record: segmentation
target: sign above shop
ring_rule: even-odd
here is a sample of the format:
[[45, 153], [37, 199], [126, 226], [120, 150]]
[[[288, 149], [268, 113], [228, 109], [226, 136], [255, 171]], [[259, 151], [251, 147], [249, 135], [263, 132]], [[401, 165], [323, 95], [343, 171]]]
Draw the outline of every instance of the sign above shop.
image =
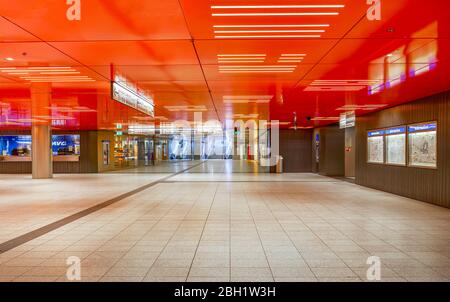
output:
[[122, 75], [115, 73], [114, 78], [111, 85], [111, 98], [121, 103], [144, 113], [154, 118], [154, 101], [152, 97], [139, 89], [136, 85]]

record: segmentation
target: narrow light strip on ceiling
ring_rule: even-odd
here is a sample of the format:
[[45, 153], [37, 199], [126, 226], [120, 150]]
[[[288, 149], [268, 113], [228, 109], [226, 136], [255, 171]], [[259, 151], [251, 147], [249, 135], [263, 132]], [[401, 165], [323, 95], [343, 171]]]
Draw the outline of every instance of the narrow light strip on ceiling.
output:
[[217, 59], [221, 61], [239, 60], [265, 60], [265, 57], [230, 57], [226, 58], [220, 57]]
[[238, 70], [240, 71], [233, 71], [221, 70], [220, 73], [292, 73], [293, 71], [294, 70], [287, 71], [289, 70], [281, 70], [283, 71], [278, 70], [268, 71], [264, 70], [252, 71]]
[[296, 65], [264, 65], [260, 66], [246, 65], [237, 65], [233, 66], [225, 66], [228, 67], [239, 67], [243, 68], [250, 67], [262, 67], [260, 68], [273, 67], [277, 68], [282, 67], [294, 67], [294, 68], [298, 66]]
[[216, 56], [221, 57], [236, 57], [253, 56], [257, 56], [266, 57], [266, 54], [219, 54]]
[[216, 36], [214, 37], [220, 39], [229, 38], [319, 38], [322, 36], [320, 35], [250, 35], [244, 36], [238, 35], [240, 36]]
[[66, 75], [76, 74], [80, 74], [80, 72], [75, 71], [71, 72], [73, 71], [62, 71], [60, 72], [41, 72], [38, 74], [45, 75], [64, 75], [68, 74]]
[[343, 8], [346, 6], [341, 4], [340, 4], [338, 5], [231, 5], [215, 6], [211, 6], [211, 9], [249, 9], [247, 8], [255, 9], [259, 9], [280, 8]]
[[293, 27], [291, 28], [300, 27], [330, 27], [330, 25], [328, 24], [304, 24], [288, 25], [274, 24], [272, 25], [213, 25], [214, 28], [270, 28], [270, 27], [274, 28], [278, 28]]
[[236, 33], [323, 33], [326, 31], [324, 30], [216, 30], [213, 32], [217, 34]]
[[264, 61], [225, 61], [219, 60], [219, 63], [225, 63], [223, 64], [234, 63], [264, 63]]
[[256, 70], [254, 71], [260, 70], [264, 70], [268, 71], [273, 70], [287, 70], [287, 71], [291, 70], [295, 70], [297, 68], [220, 68], [219, 71], [223, 71], [238, 70]]
[[230, 17], [249, 16], [335, 16], [339, 15], [339, 12], [304, 12], [302, 13], [298, 12], [296, 13], [213, 13], [212, 16], [215, 17]]
[[281, 54], [281, 57], [285, 57], [298, 56], [306, 56], [306, 54]]

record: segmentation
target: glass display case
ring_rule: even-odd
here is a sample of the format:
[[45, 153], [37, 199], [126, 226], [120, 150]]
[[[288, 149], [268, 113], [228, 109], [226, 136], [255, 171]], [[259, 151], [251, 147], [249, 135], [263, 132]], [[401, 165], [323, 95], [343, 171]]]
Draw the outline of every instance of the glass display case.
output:
[[431, 122], [429, 123], [417, 124], [408, 126], [408, 144], [409, 158], [408, 162], [409, 166], [415, 167], [432, 168], [437, 168], [437, 122]]
[[385, 131], [383, 130], [377, 130], [375, 131], [369, 131], [367, 135], [367, 159], [368, 163], [372, 163], [383, 164], [384, 162], [384, 139]]
[[386, 163], [390, 165], [395, 165], [406, 166], [406, 126], [399, 126], [401, 127], [390, 128], [385, 131], [386, 137]]

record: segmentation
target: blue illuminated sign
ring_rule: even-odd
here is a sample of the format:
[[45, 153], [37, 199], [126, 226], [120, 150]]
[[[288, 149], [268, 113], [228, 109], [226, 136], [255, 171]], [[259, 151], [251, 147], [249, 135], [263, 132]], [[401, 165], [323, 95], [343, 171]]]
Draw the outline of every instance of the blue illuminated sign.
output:
[[401, 134], [407, 133], [406, 132], [406, 127], [402, 126], [404, 127], [399, 127], [387, 129], [386, 131], [386, 135]]
[[385, 130], [379, 130], [375, 131], [369, 131], [368, 134], [369, 137], [377, 136], [381, 136], [385, 134]]
[[428, 124], [424, 124], [408, 126], [408, 131], [411, 133], [419, 131], [435, 131], [437, 128], [437, 124], [435, 123], [426, 123]]

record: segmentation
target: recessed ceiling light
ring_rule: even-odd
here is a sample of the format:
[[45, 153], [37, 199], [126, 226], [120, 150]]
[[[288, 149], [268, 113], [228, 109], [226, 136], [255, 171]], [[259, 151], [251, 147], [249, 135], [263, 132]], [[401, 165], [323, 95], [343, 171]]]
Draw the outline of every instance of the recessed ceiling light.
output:
[[339, 15], [339, 12], [296, 12], [294, 13], [212, 13], [213, 18], [214, 17], [230, 17], [249, 16], [335, 16]]
[[322, 33], [326, 31], [324, 30], [217, 30], [213, 32], [217, 34], [236, 33]]
[[320, 35], [239, 35], [235, 36], [216, 36], [214, 37], [220, 39], [231, 38], [319, 38], [322, 36]]
[[8, 57], [3, 60], [10, 61], [14, 61], [14, 58]]
[[276, 28], [286, 28], [293, 27], [291, 28], [306, 27], [330, 27], [330, 25], [328, 24], [301, 24], [289, 25], [275, 24], [273, 25], [213, 25], [214, 28], [271, 28], [269, 27]]
[[222, 6], [211, 6], [212, 9], [249, 9], [247, 8], [254, 9], [260, 9], [281, 8], [343, 8], [346, 6], [344, 5], [236, 5], [226, 5]]
[[221, 57], [250, 57], [248, 56], [253, 57], [258, 57], [256, 56], [264, 57], [267, 55], [265, 54], [219, 54], [216, 56]]

